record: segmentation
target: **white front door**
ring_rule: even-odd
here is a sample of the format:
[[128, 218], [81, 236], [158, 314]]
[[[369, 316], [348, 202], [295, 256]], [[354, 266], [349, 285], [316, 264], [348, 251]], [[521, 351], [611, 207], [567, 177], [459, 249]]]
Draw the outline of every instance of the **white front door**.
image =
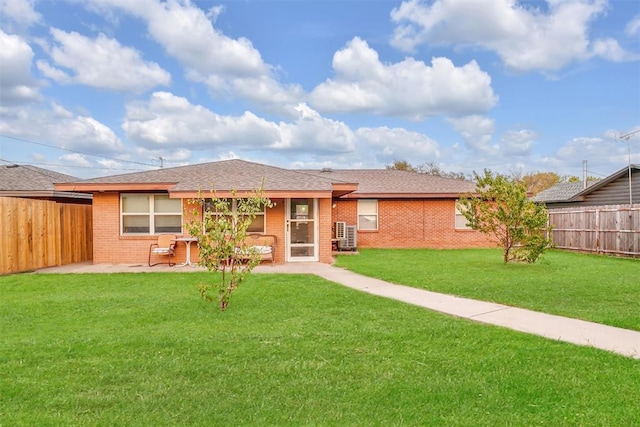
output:
[[286, 262], [307, 261], [318, 261], [318, 223], [317, 219], [318, 203], [317, 199], [309, 198], [286, 199], [285, 231], [286, 230]]

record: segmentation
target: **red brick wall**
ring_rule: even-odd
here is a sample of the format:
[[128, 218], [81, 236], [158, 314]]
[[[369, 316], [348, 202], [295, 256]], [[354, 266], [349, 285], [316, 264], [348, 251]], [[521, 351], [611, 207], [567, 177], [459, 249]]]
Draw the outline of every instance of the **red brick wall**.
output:
[[[379, 200], [378, 207], [379, 214], [377, 231], [358, 231], [358, 247], [397, 248], [421, 247], [430, 248], [449, 248], [490, 247], [495, 245], [482, 234], [475, 231], [455, 229], [455, 200]], [[148, 258], [149, 246], [157, 241], [157, 236], [120, 236], [120, 198], [118, 193], [95, 193], [93, 201], [93, 215], [94, 263], [146, 264]], [[319, 261], [327, 263], [331, 263], [331, 239], [333, 235], [332, 228], [334, 221], [345, 221], [351, 225], [357, 223], [357, 201], [353, 200], [334, 201], [337, 207], [333, 208], [331, 199], [320, 199], [318, 212], [319, 230]], [[285, 199], [274, 199], [275, 206], [268, 210], [266, 218], [266, 233], [277, 236], [276, 251], [274, 255], [276, 264], [285, 261]], [[176, 261], [181, 263], [185, 258], [185, 244], [179, 243], [177, 247]], [[183, 208], [185, 212], [183, 222], [189, 221], [193, 207], [184, 202]], [[197, 245], [191, 244], [191, 259], [196, 261], [198, 257]]]
[[[94, 220], [93, 227], [94, 251], [93, 264], [103, 263], [124, 264], [146, 264], [148, 260], [149, 246], [157, 241], [157, 236], [120, 236], [120, 197], [118, 193], [95, 193], [93, 197], [93, 216]], [[274, 200], [277, 205], [268, 210], [266, 217], [266, 234], [276, 235], [277, 239], [276, 251], [274, 255], [276, 264], [284, 262], [284, 199]], [[183, 225], [192, 218], [193, 208], [200, 208], [195, 205], [189, 205], [185, 199], [183, 203]], [[179, 264], [184, 261], [186, 256], [186, 244], [178, 243], [176, 249], [176, 260]], [[191, 260], [195, 262], [198, 258], [197, 244], [191, 243]], [[183, 226], [183, 232], [186, 237], [187, 233]]]
[[267, 210], [266, 219], [266, 223], [265, 234], [275, 235], [277, 240], [274, 256], [274, 263], [284, 263], [285, 257], [285, 230], [284, 226], [285, 204], [285, 199], [273, 199], [272, 202], [276, 205]]
[[[474, 230], [455, 230], [455, 200], [388, 200], [380, 199], [378, 203], [378, 231], [358, 231], [357, 238], [358, 247], [367, 248], [451, 248], [494, 247], [494, 243], [484, 235]], [[357, 200], [334, 200], [336, 206], [333, 210], [332, 221], [344, 221], [349, 225], [357, 225]]]
[[329, 197], [325, 199], [319, 199], [319, 204], [318, 209], [319, 213], [318, 217], [319, 225], [319, 261], [325, 263], [332, 263], [332, 253], [331, 240], [333, 236], [332, 229], [333, 224], [332, 215], [332, 201]]

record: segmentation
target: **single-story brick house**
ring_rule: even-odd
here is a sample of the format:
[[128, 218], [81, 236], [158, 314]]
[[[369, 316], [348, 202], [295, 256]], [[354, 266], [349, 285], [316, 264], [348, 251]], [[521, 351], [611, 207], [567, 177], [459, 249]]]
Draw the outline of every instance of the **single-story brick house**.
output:
[[[331, 262], [336, 222], [344, 222], [356, 230], [358, 247], [381, 248], [457, 248], [494, 246], [493, 242], [483, 235], [468, 228], [463, 216], [456, 210], [456, 202], [460, 195], [473, 192], [476, 186], [471, 182], [396, 170], [291, 170], [236, 159], [216, 162], [118, 175], [57, 184], [56, 190], [93, 193], [94, 263], [143, 263], [147, 260], [149, 246], [162, 233], [186, 234], [185, 224], [191, 220], [193, 209], [201, 209], [200, 204], [191, 204], [191, 200], [214, 189], [217, 197], [229, 197], [233, 189], [241, 196], [261, 186], [274, 204], [257, 217], [250, 231], [255, 233], [273, 235], [277, 238], [275, 257], [276, 263], [302, 261]], [[184, 259], [186, 245], [178, 245], [177, 259]], [[192, 247], [191, 259], [197, 259], [197, 249]]]

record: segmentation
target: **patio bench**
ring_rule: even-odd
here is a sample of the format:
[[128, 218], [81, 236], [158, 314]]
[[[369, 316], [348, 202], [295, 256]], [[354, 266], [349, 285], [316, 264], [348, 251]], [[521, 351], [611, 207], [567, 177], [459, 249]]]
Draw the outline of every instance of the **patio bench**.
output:
[[275, 235], [270, 235], [250, 234], [245, 238], [244, 242], [247, 252], [246, 256], [240, 255], [240, 259], [248, 259], [252, 254], [257, 253], [261, 261], [271, 261], [273, 267], [274, 263], [274, 253], [277, 239]]

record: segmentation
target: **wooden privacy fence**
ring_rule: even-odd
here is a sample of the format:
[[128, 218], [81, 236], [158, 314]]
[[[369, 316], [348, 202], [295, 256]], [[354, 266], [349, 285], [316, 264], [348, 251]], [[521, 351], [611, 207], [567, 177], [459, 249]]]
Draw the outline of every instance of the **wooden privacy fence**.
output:
[[628, 205], [586, 206], [549, 210], [549, 221], [552, 226], [552, 240], [555, 247], [565, 249], [630, 256], [640, 256], [640, 204]]
[[0, 274], [12, 273], [90, 260], [92, 259], [92, 205], [67, 204], [33, 199], [0, 197]]

